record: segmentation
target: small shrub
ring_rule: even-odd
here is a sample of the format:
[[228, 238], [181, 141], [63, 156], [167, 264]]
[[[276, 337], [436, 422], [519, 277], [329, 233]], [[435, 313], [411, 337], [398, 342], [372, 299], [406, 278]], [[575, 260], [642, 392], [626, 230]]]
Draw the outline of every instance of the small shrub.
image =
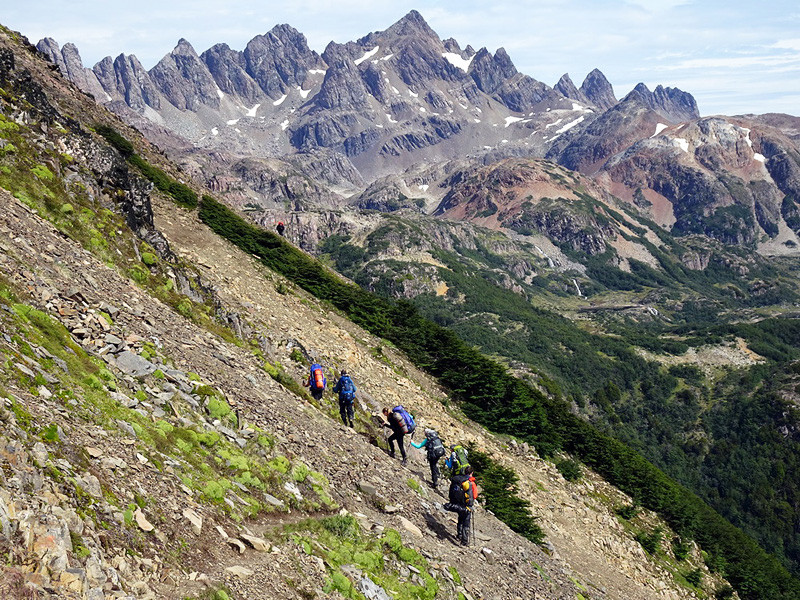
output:
[[45, 165], [39, 164], [30, 169], [33, 174], [40, 179], [48, 181], [52, 180], [54, 177], [54, 175], [50, 169]]
[[230, 489], [230, 482], [224, 479], [217, 481], [210, 481], [205, 484], [202, 491], [203, 495], [209, 500], [213, 502], [223, 502], [227, 490]]
[[220, 434], [215, 431], [206, 431], [197, 434], [197, 441], [204, 446], [211, 447], [218, 443], [220, 439]]
[[187, 318], [191, 318], [193, 314], [193, 305], [190, 299], [183, 298], [178, 304], [176, 308], [179, 314]]
[[270, 468], [284, 474], [288, 473], [291, 466], [290, 462], [285, 456], [279, 455], [272, 459], [268, 464]]
[[294, 347], [290, 354], [290, 359], [296, 362], [300, 363], [304, 362], [304, 357], [302, 353], [299, 349], [300, 348]]
[[555, 466], [561, 474], [567, 481], [574, 482], [580, 480], [582, 473], [580, 463], [573, 459], [564, 459], [557, 462]]
[[128, 271], [129, 277], [137, 283], [141, 285], [145, 284], [150, 276], [149, 272], [141, 267], [137, 266], [132, 266]]
[[701, 585], [703, 577], [703, 573], [701, 569], [697, 568], [685, 574], [685, 578], [692, 586], [697, 587]]
[[303, 463], [297, 463], [292, 469], [291, 473], [294, 480], [298, 482], [303, 482], [307, 479], [311, 472], [309, 468]]
[[676, 560], [681, 561], [685, 560], [689, 553], [689, 547], [687, 543], [683, 541], [681, 537], [675, 537], [672, 541], [672, 550]]
[[58, 426], [54, 423], [51, 423], [48, 427], [44, 428], [41, 433], [40, 436], [42, 440], [48, 443], [55, 443], [59, 442]]
[[624, 505], [616, 507], [614, 510], [617, 515], [626, 520], [629, 520], [635, 517], [638, 512], [638, 507], [634, 504], [629, 505]]
[[148, 252], [142, 252], [141, 255], [141, 262], [145, 264], [146, 266], [150, 267], [154, 266], [158, 263], [158, 259], [156, 255], [152, 253]]
[[360, 527], [356, 518], [349, 514], [347, 515], [337, 515], [323, 518], [320, 522], [323, 527], [334, 535], [342, 539], [357, 541], [360, 537]]
[[221, 419], [227, 417], [231, 412], [230, 405], [223, 399], [218, 399], [213, 397], [209, 399], [207, 408], [212, 419]]
[[636, 534], [635, 538], [642, 546], [648, 554], [653, 555], [659, 551], [662, 535], [662, 531], [660, 527], [658, 527], [649, 533], [643, 532]]
[[84, 380], [84, 385], [91, 389], [97, 390], [101, 390], [105, 387], [98, 377], [94, 375], [88, 375]]

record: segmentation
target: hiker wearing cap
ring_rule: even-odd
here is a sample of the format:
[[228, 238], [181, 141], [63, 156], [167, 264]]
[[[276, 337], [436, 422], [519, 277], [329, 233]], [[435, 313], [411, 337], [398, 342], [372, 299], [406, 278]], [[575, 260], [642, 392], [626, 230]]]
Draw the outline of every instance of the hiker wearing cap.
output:
[[412, 439], [411, 445], [418, 449], [426, 447], [426, 456], [430, 466], [432, 481], [432, 486], [436, 489], [440, 475], [438, 464], [439, 459], [443, 457], [445, 453], [445, 449], [443, 444], [436, 431], [432, 429], [425, 429], [425, 438], [417, 445]]
[[340, 375], [340, 377], [334, 386], [333, 391], [338, 394], [340, 415], [345, 426], [354, 427], [354, 404], [356, 388], [352, 380], [349, 376], [346, 370], [342, 369]]

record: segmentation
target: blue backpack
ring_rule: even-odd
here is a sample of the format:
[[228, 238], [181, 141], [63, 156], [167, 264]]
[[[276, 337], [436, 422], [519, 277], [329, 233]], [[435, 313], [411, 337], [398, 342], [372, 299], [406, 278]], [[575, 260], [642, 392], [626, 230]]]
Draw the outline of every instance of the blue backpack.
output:
[[346, 401], [353, 401], [355, 396], [356, 388], [350, 377], [345, 375], [340, 378], [338, 385], [339, 389], [339, 399]]
[[401, 404], [392, 409], [392, 412], [397, 414], [400, 418], [398, 420], [405, 434], [413, 434], [416, 426], [413, 417], [407, 412]]

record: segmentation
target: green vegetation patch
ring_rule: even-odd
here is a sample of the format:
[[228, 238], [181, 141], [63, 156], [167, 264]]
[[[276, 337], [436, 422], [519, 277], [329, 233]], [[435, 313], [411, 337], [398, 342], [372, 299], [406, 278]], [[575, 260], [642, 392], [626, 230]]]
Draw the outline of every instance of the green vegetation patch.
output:
[[[347, 598], [359, 599], [363, 598], [342, 567], [354, 565], [379, 586], [392, 592], [392, 597], [401, 600], [434, 600], [440, 589], [440, 582], [430, 574], [430, 566], [425, 558], [414, 549], [404, 545], [398, 531], [387, 529], [382, 537], [375, 537], [363, 534], [357, 520], [351, 515], [337, 515], [318, 519], [310, 519], [287, 527], [284, 531], [284, 536], [296, 544], [304, 553], [320, 557], [324, 562], [328, 575], [323, 591], [328, 594], [338, 592]], [[421, 573], [411, 579], [397, 570], [397, 561], [412, 566]]]

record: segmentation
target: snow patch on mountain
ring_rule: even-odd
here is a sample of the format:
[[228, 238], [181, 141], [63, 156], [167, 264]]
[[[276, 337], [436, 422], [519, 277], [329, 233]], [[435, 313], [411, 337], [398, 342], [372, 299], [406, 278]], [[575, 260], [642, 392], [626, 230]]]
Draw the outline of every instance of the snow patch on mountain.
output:
[[467, 72], [473, 58], [467, 59], [462, 58], [459, 54], [450, 52], [442, 52], [442, 57], [449, 62], [449, 63], [465, 72]]
[[361, 58], [354, 60], [354, 65], [359, 65], [366, 60], [373, 56], [379, 51], [380, 47], [377, 46], [371, 50], [366, 52]]
[[673, 146], [679, 148], [688, 154], [689, 151], [689, 144], [687, 140], [683, 138], [674, 138], [672, 141]]
[[657, 123], [656, 128], [654, 134], [650, 137], [655, 137], [665, 129], [668, 128], [668, 125], [661, 123]]
[[[753, 144], [750, 138], [750, 129], [746, 128], [742, 128], [742, 131], [746, 134], [745, 141], [752, 150]], [[765, 155], [755, 152], [753, 156], [754, 160], [764, 163], [765, 161]]]
[[576, 119], [566, 124], [555, 132], [559, 135], [563, 133], [582, 122], [585, 120], [585, 116], [581, 116]]

